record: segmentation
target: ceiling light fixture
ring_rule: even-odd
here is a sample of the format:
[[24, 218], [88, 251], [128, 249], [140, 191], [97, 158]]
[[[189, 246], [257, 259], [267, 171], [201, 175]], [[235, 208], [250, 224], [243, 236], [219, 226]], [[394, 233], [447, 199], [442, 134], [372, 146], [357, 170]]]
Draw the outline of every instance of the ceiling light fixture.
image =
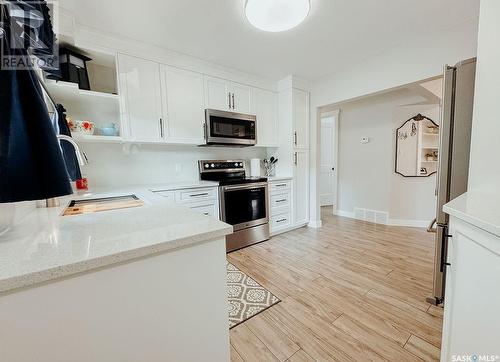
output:
[[308, 16], [310, 9], [310, 0], [247, 0], [245, 8], [245, 14], [249, 22], [255, 27], [264, 31], [275, 32], [285, 31], [294, 28], [304, 21], [304, 19]]

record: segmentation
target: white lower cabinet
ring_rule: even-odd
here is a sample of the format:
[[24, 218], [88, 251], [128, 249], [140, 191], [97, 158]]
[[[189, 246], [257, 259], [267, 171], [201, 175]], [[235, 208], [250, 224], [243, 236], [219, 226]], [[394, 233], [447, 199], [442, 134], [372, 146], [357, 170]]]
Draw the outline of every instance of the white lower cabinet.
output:
[[293, 170], [294, 174], [293, 191], [293, 222], [295, 226], [301, 226], [307, 224], [309, 221], [309, 150], [294, 150], [294, 165]]
[[[459, 360], [496, 361], [500, 353], [500, 314], [498, 310], [500, 303], [500, 238], [493, 234], [452, 216], [450, 222], [450, 239], [448, 249], [448, 260], [445, 297], [441, 361]], [[457, 356], [469, 356], [470, 359], [457, 359]]]
[[269, 182], [269, 199], [270, 221], [270, 229], [272, 236], [288, 230], [293, 226], [292, 221], [292, 182], [290, 178], [286, 180], [272, 181]]
[[176, 204], [191, 208], [192, 210], [208, 216], [219, 218], [218, 188], [219, 187], [204, 187], [200, 188], [186, 189], [154, 191], [155, 194], [163, 197], [176, 203]]

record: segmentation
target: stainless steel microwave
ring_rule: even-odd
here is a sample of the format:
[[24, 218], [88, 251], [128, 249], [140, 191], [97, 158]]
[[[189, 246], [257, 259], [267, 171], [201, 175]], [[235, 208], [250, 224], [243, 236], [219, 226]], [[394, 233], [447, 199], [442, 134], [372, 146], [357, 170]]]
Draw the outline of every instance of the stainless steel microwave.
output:
[[223, 146], [238, 146], [240, 147], [253, 146], [257, 144], [256, 122], [256, 116], [230, 112], [208, 109], [204, 112], [206, 116], [205, 131], [206, 144], [214, 146], [218, 145]]

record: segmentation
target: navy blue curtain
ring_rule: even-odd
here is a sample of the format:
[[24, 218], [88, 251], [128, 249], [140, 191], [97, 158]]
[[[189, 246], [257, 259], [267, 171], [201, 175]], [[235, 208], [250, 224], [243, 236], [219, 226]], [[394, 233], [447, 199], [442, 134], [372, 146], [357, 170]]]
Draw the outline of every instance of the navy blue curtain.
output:
[[[0, 203], [37, 200], [71, 194], [72, 190], [55, 130], [50, 119], [37, 76], [32, 69], [17, 69], [7, 68], [0, 64]], [[2, 55], [27, 56], [27, 49], [13, 48], [10, 43], [11, 39], [16, 39], [17, 34], [11, 37], [10, 19], [4, 7], [1, 18], [3, 25], [4, 36], [0, 39]], [[51, 26], [45, 26], [36, 34], [42, 39], [54, 39]], [[39, 11], [46, 16], [49, 25], [50, 20], [46, 6], [40, 5]], [[16, 1], [16, 5], [22, 6], [24, 2]], [[47, 53], [42, 48], [41, 53]]]

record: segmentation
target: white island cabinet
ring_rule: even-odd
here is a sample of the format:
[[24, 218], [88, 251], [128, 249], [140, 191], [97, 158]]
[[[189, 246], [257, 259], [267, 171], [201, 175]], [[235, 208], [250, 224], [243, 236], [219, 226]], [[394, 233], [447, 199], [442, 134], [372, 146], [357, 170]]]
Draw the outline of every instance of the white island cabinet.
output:
[[48, 361], [53, 362], [72, 362], [104, 361], [109, 362], [162, 361], [229, 361], [229, 328], [226, 283], [226, 265], [225, 236], [233, 231], [231, 227], [213, 218], [200, 214], [144, 189], [92, 194], [84, 197], [103, 197], [135, 193], [145, 204], [140, 207], [74, 216], [60, 216], [62, 208], [34, 210], [0, 238], [0, 360], [12, 362]]
[[[500, 354], [500, 239], [500, 198], [469, 192], [444, 206], [444, 210], [451, 215], [449, 232], [451, 236], [448, 248], [448, 259], [444, 315], [442, 350], [441, 361], [457, 360], [486, 361], [498, 361]], [[470, 359], [456, 359], [460, 357]]]

